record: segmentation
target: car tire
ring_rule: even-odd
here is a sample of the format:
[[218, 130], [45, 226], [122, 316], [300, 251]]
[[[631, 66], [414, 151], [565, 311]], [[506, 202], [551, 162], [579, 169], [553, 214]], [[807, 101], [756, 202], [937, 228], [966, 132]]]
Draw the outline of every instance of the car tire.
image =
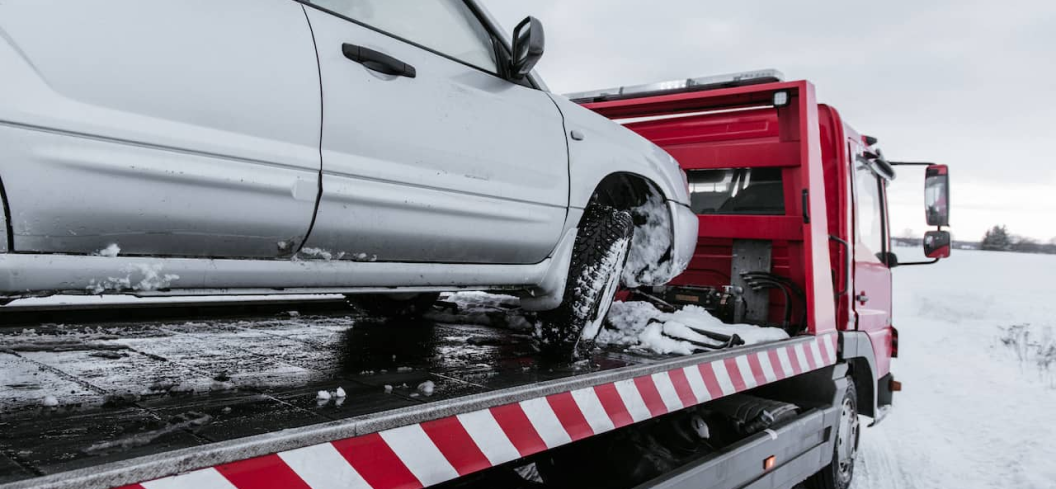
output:
[[346, 296], [349, 302], [354, 306], [372, 316], [381, 319], [410, 319], [419, 317], [430, 310], [439, 298], [439, 293], [422, 293], [409, 295], [397, 294], [375, 294], [353, 295]]
[[557, 308], [539, 314], [535, 334], [544, 353], [562, 357], [579, 358], [591, 349], [618, 288], [634, 229], [633, 219], [629, 213], [598, 204], [591, 204], [585, 211], [574, 244], [562, 303]]
[[805, 481], [805, 486], [809, 489], [848, 489], [852, 483], [855, 463], [859, 444], [860, 430], [857, 407], [857, 395], [854, 380], [848, 377], [848, 386], [841, 404], [840, 421], [835, 434], [833, 454], [831, 463]]

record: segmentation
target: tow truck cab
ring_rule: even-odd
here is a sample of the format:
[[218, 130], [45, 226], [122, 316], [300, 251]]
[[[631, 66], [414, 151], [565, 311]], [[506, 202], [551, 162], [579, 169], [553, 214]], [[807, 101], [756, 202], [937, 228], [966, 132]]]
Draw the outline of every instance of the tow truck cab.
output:
[[[834, 330], [841, 332], [841, 358], [849, 363], [858, 388], [860, 413], [878, 418], [891, 402], [892, 392], [900, 387], [891, 374], [891, 358], [897, 356], [897, 332], [892, 323], [892, 267], [932, 263], [949, 256], [948, 207], [948, 169], [942, 164], [887, 162], [873, 137], [863, 136], [846, 123], [835, 108], [816, 102], [814, 86], [808, 81], [783, 81], [779, 71], [761, 71], [573, 94], [569, 97], [641, 134], [670, 153], [684, 169], [693, 209], [699, 216], [699, 233], [696, 251], [688, 269], [667, 286], [647, 292], [668, 302], [701, 305], [725, 320], [783, 327], [791, 334], [822, 334]], [[925, 237], [925, 253], [933, 261], [900, 264], [891, 246], [887, 190], [899, 165], [927, 166], [925, 191], [927, 224], [939, 227]]]

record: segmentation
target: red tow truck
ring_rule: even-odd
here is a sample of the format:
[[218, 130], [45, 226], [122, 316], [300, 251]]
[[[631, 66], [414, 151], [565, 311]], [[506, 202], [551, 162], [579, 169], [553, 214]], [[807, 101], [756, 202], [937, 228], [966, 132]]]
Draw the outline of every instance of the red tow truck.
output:
[[[811, 82], [782, 80], [776, 71], [764, 71], [578, 94], [571, 98], [655, 142], [677, 159], [685, 171], [700, 229], [696, 254], [688, 270], [667, 287], [630, 292], [663, 308], [695, 303], [725, 321], [785, 329], [788, 339], [742, 347], [733, 342], [689, 356], [652, 356], [602, 347], [589, 359], [573, 365], [549, 364], [502, 342], [491, 353], [500, 363], [456, 394], [402, 399], [353, 373], [342, 377], [347, 382], [359, 382], [357, 412], [325, 422], [182, 447], [147, 445], [128, 457], [109, 456], [94, 463], [74, 453], [80, 468], [57, 470], [35, 465], [25, 456], [12, 459], [36, 476], [15, 479], [1, 488], [335, 488], [395, 489], [429, 487], [462, 488], [790, 488], [806, 481], [810, 487], [848, 488], [858, 444], [858, 414], [880, 420], [900, 387], [891, 372], [891, 359], [898, 354], [898, 334], [891, 321], [891, 267], [920, 263], [899, 263], [890, 246], [887, 189], [899, 165], [925, 166], [926, 219], [939, 230], [928, 232], [923, 245], [931, 263], [949, 255], [947, 167], [937, 164], [888, 162], [873, 138], [855, 133], [834, 108], [818, 103]], [[465, 380], [465, 364], [437, 354], [429, 378]], [[357, 336], [357, 351], [386, 351], [397, 339], [379, 332]]]
[[[832, 106], [817, 103], [813, 85], [806, 81], [784, 82], [776, 69], [610, 89], [570, 95], [576, 101], [642, 135], [670, 153], [685, 170], [693, 207], [700, 220], [697, 249], [689, 268], [669, 285], [649, 291], [670, 304], [700, 304], [723, 320], [782, 326], [792, 334], [825, 335], [836, 331], [840, 336], [835, 381], [844, 371], [856, 394], [852, 409], [879, 422], [892, 404], [892, 394], [902, 388], [891, 372], [891, 359], [898, 356], [898, 332], [892, 323], [892, 267], [931, 264], [950, 256], [949, 211], [948, 166], [929, 163], [888, 161], [877, 146], [877, 139], [857, 133]], [[892, 249], [887, 189], [895, 177], [895, 166], [925, 167], [926, 223], [938, 229], [925, 234], [923, 245], [928, 262], [900, 262]], [[859, 432], [845, 433], [856, 421], [839, 426], [833, 477], [823, 472], [814, 477], [823, 487], [846, 487], [850, 482]], [[853, 449], [839, 446], [853, 441]]]

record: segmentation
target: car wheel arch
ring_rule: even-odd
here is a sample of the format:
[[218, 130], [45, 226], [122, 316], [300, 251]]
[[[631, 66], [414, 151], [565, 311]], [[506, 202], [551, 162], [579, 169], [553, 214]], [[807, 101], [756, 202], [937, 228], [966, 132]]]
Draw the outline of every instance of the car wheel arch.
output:
[[642, 205], [651, 197], [656, 197], [663, 201], [668, 200], [661, 188], [648, 177], [632, 172], [621, 171], [610, 173], [599, 181], [591, 195], [591, 202], [609, 206], [619, 210], [631, 210]]
[[[631, 211], [647, 202], [652, 198], [662, 202], [666, 201], [666, 197], [662, 190], [652, 179], [633, 172], [617, 171], [606, 175], [594, 186], [589, 200], [585, 205], [598, 204], [612, 207], [618, 210]], [[569, 216], [570, 223], [566, 226], [564, 237], [551, 256], [553, 264], [542, 284], [521, 297], [521, 306], [527, 310], [542, 311], [555, 308], [562, 302], [566, 277], [570, 261], [570, 255], [576, 232], [584, 216], [583, 209], [573, 206]], [[673, 232], [669, 227], [666, 232]]]

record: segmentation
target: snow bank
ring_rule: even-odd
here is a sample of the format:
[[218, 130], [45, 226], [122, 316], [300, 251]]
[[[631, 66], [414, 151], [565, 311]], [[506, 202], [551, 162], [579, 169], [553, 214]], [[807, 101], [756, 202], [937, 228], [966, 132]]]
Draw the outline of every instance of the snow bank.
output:
[[[725, 324], [699, 306], [687, 306], [673, 313], [664, 313], [648, 302], [614, 302], [609, 312], [607, 320], [608, 326], [602, 330], [597, 339], [598, 344], [624, 346], [664, 354], [674, 353], [687, 355], [699, 351], [690, 341], [718, 346], [719, 342], [693, 331], [699, 329], [726, 335], [737, 334], [748, 345], [788, 339], [787, 333], [781, 329], [742, 324]], [[660, 322], [649, 324], [654, 319]]]
[[[882, 424], [863, 430], [858, 467], [855, 471], [854, 489], [906, 489], [985, 488], [1056, 489], [1056, 425], [1050, 421], [1056, 401], [1056, 391], [1037, 363], [1039, 346], [1044, 348], [1048, 327], [1056, 327], [1056, 309], [1050, 277], [1056, 275], [1056, 256], [956, 250], [951, 258], [929, 267], [899, 267], [894, 270], [894, 324], [899, 330], [900, 357], [892, 361], [892, 373], [904, 386], [904, 391], [896, 394], [894, 407]], [[1014, 328], [1021, 324], [1030, 324], [1029, 328]]]

